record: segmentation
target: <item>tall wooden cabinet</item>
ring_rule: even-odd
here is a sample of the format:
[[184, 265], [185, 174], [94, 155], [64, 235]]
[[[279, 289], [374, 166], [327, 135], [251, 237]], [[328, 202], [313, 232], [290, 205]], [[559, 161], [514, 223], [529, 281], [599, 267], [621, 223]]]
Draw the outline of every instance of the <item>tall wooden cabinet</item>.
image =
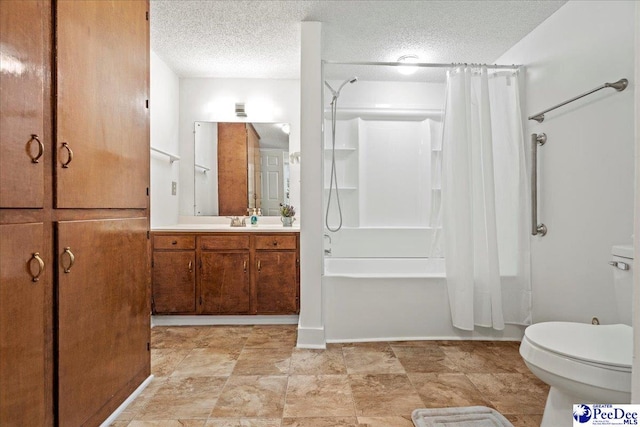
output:
[[3, 62], [0, 71], [0, 307], [0, 426], [99, 426], [149, 375], [150, 281], [148, 185], [149, 181], [149, 40], [148, 3], [144, 1], [116, 1], [29, 0], [0, 2], [0, 48]]

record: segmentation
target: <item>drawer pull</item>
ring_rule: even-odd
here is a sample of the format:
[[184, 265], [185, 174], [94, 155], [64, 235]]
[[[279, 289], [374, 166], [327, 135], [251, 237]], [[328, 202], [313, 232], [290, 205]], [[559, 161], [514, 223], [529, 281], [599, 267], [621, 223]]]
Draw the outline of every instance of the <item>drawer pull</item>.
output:
[[257, 269], [259, 273], [261, 270], [261, 262], [259, 259], [257, 262]]
[[73, 152], [66, 141], [62, 143], [62, 148], [66, 149], [68, 153], [68, 157], [66, 162], [62, 162], [62, 168], [67, 168], [70, 166], [69, 165], [73, 159]]
[[39, 160], [42, 156], [44, 152], [44, 145], [40, 140], [37, 134], [31, 134], [31, 138], [28, 143], [28, 146], [31, 142], [32, 141], [36, 141], [38, 144], [38, 152], [36, 156], [32, 157], [30, 153], [29, 153], [32, 163], [39, 163]]
[[189, 274], [190, 272], [191, 274], [193, 270], [192, 267], [192, 260], [189, 260], [188, 267]]
[[69, 265], [65, 267], [63, 262], [63, 264], [62, 264], [64, 272], [65, 273], [70, 273], [71, 269], [75, 262], [75, 257], [73, 253], [71, 251], [70, 247], [66, 247], [65, 246], [63, 255], [67, 254], [69, 258]]
[[243, 272], [246, 273], [247, 273], [247, 260], [244, 260], [243, 263]]
[[33, 273], [32, 276], [32, 281], [35, 282], [39, 281], [39, 276], [43, 273], [45, 266], [45, 264], [41, 257], [40, 257], [38, 252], [32, 253], [32, 257], [29, 261], [29, 270], [31, 271], [30, 269], [31, 261], [36, 260], [38, 264], [38, 272], [34, 275]]

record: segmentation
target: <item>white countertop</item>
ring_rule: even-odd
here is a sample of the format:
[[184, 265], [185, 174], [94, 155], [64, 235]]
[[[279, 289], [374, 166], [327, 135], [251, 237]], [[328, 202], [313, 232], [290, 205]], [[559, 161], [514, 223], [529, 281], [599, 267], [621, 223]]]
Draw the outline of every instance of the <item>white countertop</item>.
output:
[[289, 227], [283, 227], [282, 225], [272, 224], [261, 224], [256, 226], [247, 225], [246, 227], [232, 227], [228, 224], [177, 224], [173, 225], [152, 227], [151, 231], [154, 232], [160, 231], [179, 232], [250, 232], [254, 233], [295, 232], [300, 232], [300, 227], [296, 225]]
[[186, 216], [180, 216], [177, 224], [157, 226], [152, 226], [151, 231], [174, 232], [251, 232], [259, 233], [300, 232], [300, 225], [295, 223], [292, 227], [284, 227], [280, 221], [280, 217], [260, 217], [257, 227], [250, 225], [249, 218], [246, 218], [247, 227], [230, 227], [230, 219], [224, 217]]

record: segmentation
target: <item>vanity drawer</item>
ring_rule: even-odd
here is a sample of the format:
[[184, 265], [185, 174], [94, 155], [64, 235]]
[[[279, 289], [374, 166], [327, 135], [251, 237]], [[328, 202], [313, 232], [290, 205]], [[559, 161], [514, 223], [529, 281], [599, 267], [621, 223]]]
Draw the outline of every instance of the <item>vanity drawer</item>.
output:
[[199, 236], [199, 247], [203, 250], [227, 250], [244, 249], [248, 250], [250, 247], [249, 241], [250, 235], [238, 234], [235, 233], [231, 234], [228, 233], [224, 235], [215, 235]]
[[153, 245], [154, 249], [195, 249], [195, 236], [185, 235], [154, 235], [153, 240]]
[[265, 235], [255, 236], [255, 246], [256, 250], [281, 249], [292, 249], [292, 250], [297, 248], [297, 239], [295, 235], [288, 235], [275, 234], [271, 235]]

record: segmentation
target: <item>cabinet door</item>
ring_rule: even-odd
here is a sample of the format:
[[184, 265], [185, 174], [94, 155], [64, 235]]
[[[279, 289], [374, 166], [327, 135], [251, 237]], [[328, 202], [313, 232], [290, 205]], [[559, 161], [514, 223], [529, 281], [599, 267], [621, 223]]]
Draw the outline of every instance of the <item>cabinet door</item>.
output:
[[129, 394], [149, 375], [150, 359], [148, 348], [150, 328], [148, 241], [146, 236], [147, 218], [74, 221], [56, 223], [58, 264], [58, 419], [61, 426], [97, 425], [116, 409]]
[[153, 256], [152, 279], [153, 304], [154, 312], [159, 313], [195, 313], [196, 309], [195, 300], [195, 251], [154, 251]]
[[38, 252], [46, 263], [45, 268], [51, 268], [50, 262], [43, 254], [43, 223], [0, 225], [0, 426], [46, 426], [45, 417], [45, 294], [49, 285], [46, 280], [46, 276], [42, 275], [34, 282], [32, 277], [40, 271], [40, 264], [33, 254]]
[[57, 70], [57, 101], [56, 194], [56, 208], [145, 208], [147, 204], [147, 192], [149, 172], [149, 111], [147, 107], [149, 62], [148, 23], [146, 16], [148, 5], [146, 1], [77, 1], [61, 0], [56, 3]]
[[49, 68], [45, 66], [45, 36], [49, 26], [50, 6], [49, 2], [39, 1], [0, 1], [0, 10], [0, 95], [0, 207], [19, 208], [38, 208], [43, 206], [43, 163], [48, 160], [44, 158], [44, 143], [50, 144], [44, 138], [44, 80]]
[[250, 298], [249, 257], [248, 252], [237, 252], [233, 253], [219, 252], [201, 252], [200, 294], [200, 314], [245, 314], [250, 312]]
[[293, 314], [298, 313], [299, 309], [297, 261], [297, 255], [295, 251], [256, 251], [256, 260], [257, 308], [257, 314]]

